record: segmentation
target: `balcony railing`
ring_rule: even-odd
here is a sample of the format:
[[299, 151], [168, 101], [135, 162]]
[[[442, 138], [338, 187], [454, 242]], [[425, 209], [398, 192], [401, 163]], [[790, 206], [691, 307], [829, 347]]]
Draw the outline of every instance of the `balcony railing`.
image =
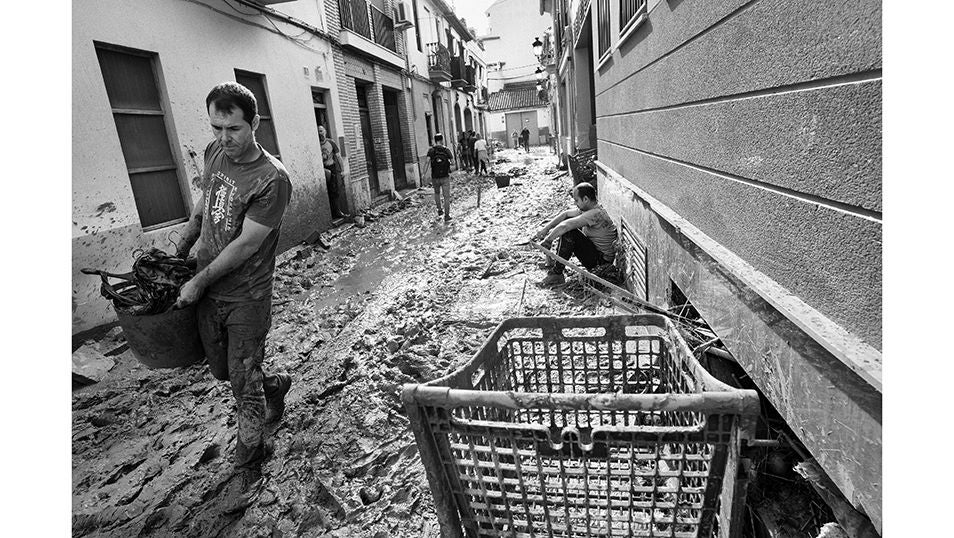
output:
[[475, 78], [476, 70], [472, 65], [466, 65], [464, 71], [464, 83], [462, 89], [466, 92], [471, 93], [476, 90]]
[[350, 30], [396, 53], [396, 45], [394, 35], [394, 24], [392, 19], [374, 6], [369, 6], [366, 0], [338, 0], [341, 24], [343, 28]]
[[437, 82], [451, 81], [451, 57], [450, 52], [442, 43], [436, 42], [426, 44], [428, 61], [429, 75], [431, 79]]
[[374, 39], [376, 43], [396, 53], [396, 47], [394, 33], [394, 24], [392, 19], [375, 7], [371, 5], [371, 14], [373, 25], [374, 35]]
[[370, 40], [373, 39], [368, 15], [369, 7], [366, 0], [339, 0], [339, 4], [340, 18], [342, 27], [350, 30]]

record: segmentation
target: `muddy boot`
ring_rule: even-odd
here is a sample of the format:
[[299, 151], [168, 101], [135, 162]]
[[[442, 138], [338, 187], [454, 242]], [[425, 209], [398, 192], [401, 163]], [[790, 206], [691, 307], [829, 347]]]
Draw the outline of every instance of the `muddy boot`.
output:
[[229, 514], [245, 510], [254, 502], [263, 489], [264, 481], [260, 470], [246, 469], [239, 469], [231, 476], [220, 494], [223, 500], [221, 510], [223, 514]]
[[285, 397], [290, 388], [291, 382], [291, 377], [287, 374], [275, 374], [279, 381], [279, 386], [277, 391], [269, 397], [266, 397], [266, 424], [273, 424], [279, 422], [283, 415], [285, 408]]
[[561, 285], [565, 283], [565, 278], [563, 274], [557, 273], [550, 273], [543, 279], [537, 283], [537, 286], [542, 288], [553, 287]]

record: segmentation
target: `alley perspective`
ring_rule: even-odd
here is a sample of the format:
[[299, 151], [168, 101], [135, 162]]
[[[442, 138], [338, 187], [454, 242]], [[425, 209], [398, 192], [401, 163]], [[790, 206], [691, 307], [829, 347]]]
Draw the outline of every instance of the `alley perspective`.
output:
[[89, 0], [73, 10], [72, 51], [72, 536], [589, 537], [868, 538], [882, 536], [882, 340], [881, 3], [876, 1], [518, 0]]

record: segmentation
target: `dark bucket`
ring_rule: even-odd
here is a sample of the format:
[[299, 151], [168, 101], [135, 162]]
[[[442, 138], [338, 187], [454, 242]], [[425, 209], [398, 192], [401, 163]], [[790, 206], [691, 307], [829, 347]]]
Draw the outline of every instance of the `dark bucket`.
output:
[[189, 366], [204, 359], [204, 353], [199, 336], [195, 304], [181, 309], [173, 309], [157, 315], [130, 315], [117, 310], [118, 319], [126, 340], [133, 354], [141, 363], [150, 368], [172, 368]]
[[495, 178], [496, 185], [498, 189], [501, 188], [508, 187], [510, 184], [510, 176], [505, 174], [503, 175], [495, 175], [494, 180]]

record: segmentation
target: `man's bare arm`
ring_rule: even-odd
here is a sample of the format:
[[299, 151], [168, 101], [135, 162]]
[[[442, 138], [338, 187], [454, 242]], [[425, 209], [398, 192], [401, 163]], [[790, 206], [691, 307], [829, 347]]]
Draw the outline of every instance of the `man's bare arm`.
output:
[[204, 205], [204, 192], [199, 198], [194, 207], [188, 223], [181, 231], [181, 241], [176, 245], [177, 249], [176, 255], [181, 258], [185, 259], [200, 236]]
[[176, 306], [181, 307], [196, 302], [209, 286], [239, 266], [255, 253], [259, 248], [272, 229], [256, 222], [246, 217], [243, 222], [243, 228], [240, 236], [228, 244], [214, 260], [181, 288]]
[[[536, 233], [533, 237], [536, 240], [552, 241], [555, 237], [557, 237], [568, 230], [563, 230], [558, 233], [555, 233], [556, 228], [567, 219], [574, 217], [580, 214], [579, 209], [569, 209], [558, 214], [542, 229]], [[549, 237], [550, 234], [554, 237]]]

